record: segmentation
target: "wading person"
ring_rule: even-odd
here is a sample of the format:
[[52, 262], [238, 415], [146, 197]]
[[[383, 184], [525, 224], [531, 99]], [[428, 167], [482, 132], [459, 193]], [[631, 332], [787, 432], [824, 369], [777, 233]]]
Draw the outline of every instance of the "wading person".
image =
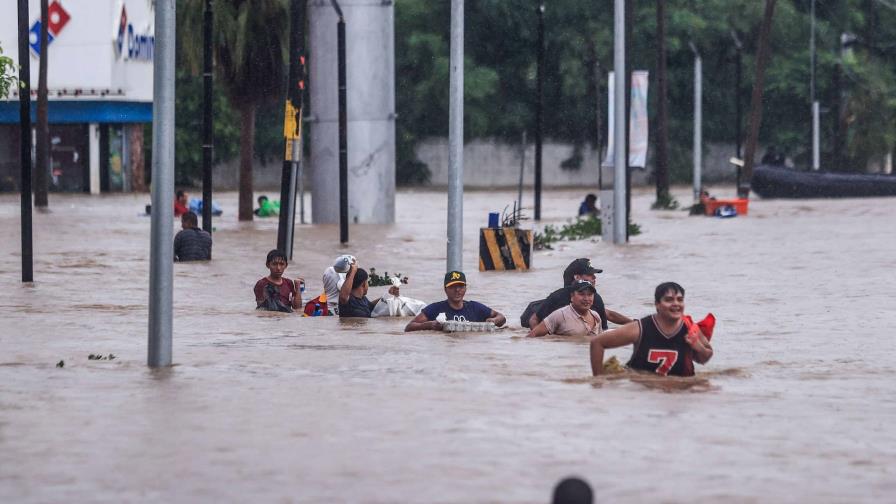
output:
[[198, 227], [198, 218], [196, 214], [188, 210], [181, 218], [182, 230], [178, 232], [175, 236], [173, 244], [174, 252], [174, 260], [180, 262], [190, 261], [211, 260], [212, 239], [211, 235]]
[[[369, 275], [365, 270], [358, 267], [357, 261], [352, 258], [353, 260], [340, 290], [338, 300], [339, 298], [338, 313], [340, 318], [351, 317], [355, 317], [370, 318], [372, 310], [380, 300], [380, 299], [371, 302], [367, 297], [369, 286], [368, 281]], [[388, 291], [392, 296], [400, 296], [400, 291], [398, 287], [392, 286]]]
[[255, 284], [254, 292], [257, 305], [256, 309], [271, 311], [291, 312], [296, 309], [301, 309], [302, 299], [300, 285], [305, 281], [299, 277], [294, 280], [282, 276], [288, 266], [288, 262], [284, 251], [274, 249], [269, 252], [265, 263], [269, 270], [269, 275], [261, 279]]
[[186, 192], [182, 190], [177, 190], [175, 199], [174, 204], [174, 218], [180, 217], [189, 211], [188, 200], [188, 196]]
[[540, 337], [548, 334], [563, 336], [583, 336], [588, 337], [597, 336], [602, 330], [600, 315], [592, 307], [596, 291], [595, 286], [586, 280], [578, 280], [568, 288], [570, 300], [568, 305], [553, 312], [528, 332], [527, 337]]
[[[570, 293], [567, 287], [575, 282], [585, 280], [590, 282], [596, 286], [596, 275], [604, 270], [592, 267], [590, 259], [583, 258], [573, 260], [564, 271], [563, 275], [564, 287], [554, 291], [536, 308], [534, 313], [527, 318], [524, 313], [520, 323], [529, 322], [524, 327], [534, 328], [550, 314], [570, 303]], [[601, 321], [602, 329], [608, 329], [607, 321], [620, 325], [627, 324], [633, 320], [612, 310], [606, 309], [602, 297], [595, 291], [594, 300], [591, 308], [599, 314]]]
[[427, 305], [406, 327], [404, 331], [431, 330], [441, 330], [443, 325], [436, 320], [440, 313], [444, 313], [447, 320], [465, 320], [469, 322], [490, 322], [499, 327], [504, 325], [506, 321], [504, 315], [479, 302], [473, 301], [465, 301], [464, 297], [466, 293], [466, 284], [465, 273], [458, 271], [449, 271], [444, 278], [444, 290], [447, 296], [446, 300]]
[[343, 255], [336, 258], [334, 264], [326, 269], [322, 276], [322, 281], [327, 302], [329, 313], [338, 315], [339, 293], [351, 264], [356, 260], [354, 256], [348, 255]]
[[592, 371], [595, 376], [603, 373], [603, 362], [604, 350], [632, 344], [634, 349], [627, 366], [632, 369], [657, 373], [664, 376], [694, 376], [694, 361], [704, 365], [713, 355], [713, 349], [699, 326], [695, 324], [685, 315], [684, 288], [673, 282], [659, 284], [655, 291], [655, 303], [656, 313], [618, 328], [602, 333], [593, 339], [590, 346], [590, 355]]

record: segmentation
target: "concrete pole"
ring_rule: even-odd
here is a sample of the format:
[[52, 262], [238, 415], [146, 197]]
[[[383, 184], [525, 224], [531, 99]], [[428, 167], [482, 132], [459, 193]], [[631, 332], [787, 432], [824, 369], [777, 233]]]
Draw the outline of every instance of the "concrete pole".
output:
[[[347, 145], [348, 181], [348, 218], [350, 224], [391, 224], [395, 217], [395, 121], [394, 2], [379, 0], [354, 0], [340, 4], [344, 15], [347, 44], [346, 48], [347, 86], [347, 136], [352, 141]], [[338, 110], [338, 35], [336, 29], [338, 16], [330, 1], [309, 0], [307, 4], [308, 26], [309, 67], [308, 103], [310, 130], [310, 178], [312, 223], [339, 223], [340, 211], [338, 168], [339, 159]]]
[[463, 89], [464, 77], [463, 68], [464, 46], [464, 0], [451, 0], [449, 102], [449, 158], [447, 234], [447, 270], [455, 270], [462, 271], [463, 263], [462, 252], [463, 230], [463, 148], [464, 144], [463, 133]]
[[691, 42], [690, 45], [695, 57], [694, 70], [694, 123], [693, 146], [693, 181], [694, 203], [699, 203], [702, 189], [702, 59], [695, 45]]
[[625, 87], [625, 0], [614, 0], [614, 132], [614, 178], [613, 185], [614, 189], [613, 198], [614, 205], [613, 228], [613, 243], [620, 244], [625, 243], [627, 226], [626, 217], [626, 193], [625, 188], [627, 157], [625, 146], [627, 119], [625, 115], [625, 96], [628, 91]]
[[817, 60], [816, 53], [816, 1], [812, 0], [811, 5], [811, 21], [810, 44], [811, 69], [810, 88], [810, 94], [812, 118], [812, 170], [820, 170], [820, 146], [819, 123], [820, 108], [816, 96], [816, 64]]
[[172, 360], [173, 237], [175, 94], [175, 0], [157, 0], [155, 6], [155, 40], [153, 70], [153, 107], [152, 194], [150, 265], [148, 362], [149, 367], [160, 367], [171, 366]]

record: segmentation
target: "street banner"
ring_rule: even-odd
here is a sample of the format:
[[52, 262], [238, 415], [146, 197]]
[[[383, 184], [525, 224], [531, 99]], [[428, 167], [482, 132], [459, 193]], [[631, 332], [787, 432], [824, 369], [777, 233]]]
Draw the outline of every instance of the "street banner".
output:
[[[629, 167], [645, 167], [649, 136], [649, 128], [647, 108], [647, 102], [649, 79], [649, 71], [633, 71], [631, 78], [631, 89], [629, 127]], [[602, 166], [612, 167], [614, 158], [614, 112], [613, 114], [615, 88], [614, 83], [614, 72], [610, 72], [608, 79], [608, 113], [607, 154]]]

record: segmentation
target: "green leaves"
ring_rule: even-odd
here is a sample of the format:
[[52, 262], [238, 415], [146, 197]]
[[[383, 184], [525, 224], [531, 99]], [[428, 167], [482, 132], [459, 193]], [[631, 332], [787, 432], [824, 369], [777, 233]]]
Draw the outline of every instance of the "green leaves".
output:
[[18, 80], [15, 74], [17, 67], [11, 58], [3, 55], [2, 47], [0, 47], [0, 99], [8, 98], [10, 89], [17, 84]]

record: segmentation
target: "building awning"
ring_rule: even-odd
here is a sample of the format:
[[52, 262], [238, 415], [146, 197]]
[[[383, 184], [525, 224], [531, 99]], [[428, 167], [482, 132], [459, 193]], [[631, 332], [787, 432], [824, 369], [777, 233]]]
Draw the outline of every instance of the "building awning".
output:
[[[70, 101], [59, 101], [54, 100], [49, 101], [48, 116], [49, 124], [95, 123], [147, 123], [152, 121], [152, 103], [116, 101], [88, 101], [84, 100]], [[0, 124], [19, 124], [19, 101], [0, 101]], [[32, 100], [31, 105], [32, 122], [36, 121], [36, 100]]]

